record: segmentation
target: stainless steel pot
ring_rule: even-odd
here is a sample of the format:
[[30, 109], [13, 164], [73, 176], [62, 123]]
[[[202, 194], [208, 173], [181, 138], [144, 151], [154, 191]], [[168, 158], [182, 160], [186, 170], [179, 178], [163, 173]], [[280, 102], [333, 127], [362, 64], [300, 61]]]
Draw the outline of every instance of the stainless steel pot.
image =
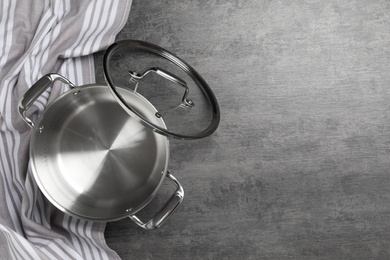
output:
[[[33, 129], [30, 146], [31, 167], [34, 177], [43, 193], [52, 204], [66, 213], [81, 218], [96, 221], [110, 221], [129, 216], [142, 227], [149, 229], [157, 228], [175, 209], [182, 201], [184, 194], [183, 189], [177, 180], [167, 171], [169, 156], [169, 143], [168, 139], [139, 124], [122, 109], [105, 85], [92, 85], [76, 87], [65, 78], [57, 74], [50, 74], [43, 77], [29, 89], [20, 103], [19, 110], [24, 119]], [[176, 184], [177, 189], [163, 209], [151, 220], [144, 224], [134, 214], [147, 205], [156, 194], [165, 176]], [[49, 105], [37, 122], [33, 123], [26, 113], [31, 104], [56, 80], [65, 81], [72, 89], [62, 95]], [[164, 121], [160, 118], [155, 117], [156, 110], [148, 101], [138, 94], [127, 90], [118, 88], [124, 98], [133, 104], [143, 115], [160, 127], [164, 127]]]
[[[174, 211], [183, 200], [184, 192], [182, 186], [168, 170], [169, 154], [169, 143], [167, 136], [183, 138], [183, 134], [176, 135], [168, 130], [166, 125], [158, 110], [146, 99], [135, 90], [114, 85], [109, 70], [108, 61], [113, 54], [123, 48], [151, 48], [158, 51], [158, 55], [163, 56], [169, 60], [173, 55], [159, 47], [148, 43], [128, 40], [115, 44], [108, 49], [105, 56], [105, 69], [108, 85], [94, 84], [77, 87], [64, 77], [57, 74], [48, 74], [36, 82], [25, 94], [19, 103], [19, 112], [23, 119], [33, 130], [30, 143], [30, 152], [32, 173], [41, 191], [52, 204], [67, 214], [80, 218], [95, 221], [112, 221], [128, 217], [141, 227], [147, 229], [154, 229], [160, 226]], [[167, 202], [150, 221], [143, 222], [135, 214], [143, 208], [154, 198], [166, 177], [176, 185], [176, 190]], [[61, 81], [71, 88], [51, 103], [34, 123], [28, 114], [28, 110], [33, 104], [55, 81]], [[185, 81], [162, 68], [152, 68], [141, 74], [131, 71], [132, 80], [140, 80], [145, 75], [151, 72], [185, 88], [185, 94], [182, 101], [185, 106], [191, 107], [194, 102], [187, 97], [189, 91]], [[219, 122], [219, 110], [214, 96], [211, 96], [213, 107], [217, 106], [210, 127], [197, 136], [193, 134], [186, 139], [200, 138], [214, 132]], [[191, 68], [179, 59], [175, 59], [174, 64]], [[199, 75], [190, 73], [192, 77], [202, 81]], [[202, 82], [201, 88], [211, 89]]]

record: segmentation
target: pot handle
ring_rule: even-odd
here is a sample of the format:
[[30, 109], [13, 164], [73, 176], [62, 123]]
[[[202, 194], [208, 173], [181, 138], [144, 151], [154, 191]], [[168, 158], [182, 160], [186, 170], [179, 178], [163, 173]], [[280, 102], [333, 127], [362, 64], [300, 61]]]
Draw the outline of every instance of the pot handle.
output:
[[148, 230], [152, 230], [157, 228], [161, 226], [172, 214], [181, 203], [183, 199], [184, 195], [184, 191], [182, 187], [175, 177], [168, 171], [167, 175], [166, 177], [172, 181], [173, 181], [176, 186], [176, 190], [166, 203], [152, 218], [152, 219], [145, 223], [138, 218], [138, 217], [134, 215], [128, 217], [132, 220], [138, 225], [143, 228]]
[[34, 123], [26, 114], [27, 111], [32, 105], [39, 97], [40, 95], [44, 93], [49, 86], [53, 83], [58, 80], [70, 86], [70, 88], [74, 88], [76, 86], [67, 79], [59, 74], [52, 73], [46, 75], [41, 78], [30, 88], [28, 90], [23, 96], [20, 100], [18, 106], [18, 110], [20, 115], [27, 124], [32, 128], [34, 127]]

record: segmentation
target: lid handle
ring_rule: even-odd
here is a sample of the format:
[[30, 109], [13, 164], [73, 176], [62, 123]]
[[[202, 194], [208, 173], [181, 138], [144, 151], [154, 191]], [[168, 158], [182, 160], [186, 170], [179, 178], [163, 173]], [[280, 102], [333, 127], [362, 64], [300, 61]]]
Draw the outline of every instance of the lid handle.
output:
[[196, 104], [190, 99], [188, 99], [188, 97], [189, 89], [186, 82], [182, 79], [167, 71], [157, 67], [153, 67], [145, 71], [141, 74], [131, 70], [129, 70], [129, 75], [130, 73], [131, 78], [130, 80], [136, 84], [135, 91], [137, 91], [138, 84], [138, 80], [142, 80], [145, 76], [151, 72], [153, 72], [160, 76], [161, 76], [181, 86], [185, 89], [185, 92], [182, 98], [182, 101], [181, 106], [186, 107], [192, 107]]

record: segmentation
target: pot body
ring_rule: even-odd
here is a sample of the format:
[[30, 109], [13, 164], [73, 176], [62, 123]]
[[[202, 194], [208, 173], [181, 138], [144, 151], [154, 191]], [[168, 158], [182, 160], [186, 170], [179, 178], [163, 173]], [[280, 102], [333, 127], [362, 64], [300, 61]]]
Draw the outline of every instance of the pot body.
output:
[[[27, 123], [31, 122], [33, 129], [30, 146], [31, 167], [35, 179], [40, 189], [50, 202], [62, 211], [76, 217], [96, 221], [112, 221], [129, 216], [142, 227], [151, 229], [159, 226], [174, 210], [180, 203], [183, 197], [183, 191], [179, 183], [169, 174], [167, 169], [169, 160], [169, 142], [167, 138], [154, 132], [140, 124], [123, 110], [111, 94], [107, 86], [98, 84], [75, 87], [71, 85], [72, 89], [63, 94], [49, 105], [35, 124], [26, 116], [26, 112], [36, 98], [52, 83], [56, 80], [67, 81], [62, 76], [55, 74], [49, 74], [44, 77], [33, 86], [20, 102], [19, 110]], [[151, 220], [145, 224], [133, 215], [147, 205], [157, 193], [166, 176], [173, 180], [178, 188], [165, 207]], [[118, 88], [121, 96], [133, 105], [142, 115], [161, 127], [165, 127], [163, 119], [155, 116], [157, 111], [147, 100], [137, 93], [123, 88]]]

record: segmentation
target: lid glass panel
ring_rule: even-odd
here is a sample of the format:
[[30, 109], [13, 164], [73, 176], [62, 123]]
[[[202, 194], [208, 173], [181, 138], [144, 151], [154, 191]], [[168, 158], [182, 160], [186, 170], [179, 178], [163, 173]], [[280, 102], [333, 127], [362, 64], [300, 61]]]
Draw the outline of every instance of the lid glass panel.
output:
[[[209, 86], [199, 74], [185, 62], [174, 55], [158, 46], [146, 42], [129, 40], [125, 40], [113, 44], [107, 50], [104, 56], [104, 71], [107, 82], [113, 94], [124, 110], [137, 119], [143, 124], [166, 136], [187, 139], [195, 139], [205, 137], [214, 132], [218, 126], [220, 118], [218, 103]], [[138, 93], [148, 100], [156, 109], [155, 116], [160, 117], [165, 121], [167, 128], [155, 125], [134, 108], [131, 103], [121, 96], [117, 89], [119, 87], [124, 87]]]

